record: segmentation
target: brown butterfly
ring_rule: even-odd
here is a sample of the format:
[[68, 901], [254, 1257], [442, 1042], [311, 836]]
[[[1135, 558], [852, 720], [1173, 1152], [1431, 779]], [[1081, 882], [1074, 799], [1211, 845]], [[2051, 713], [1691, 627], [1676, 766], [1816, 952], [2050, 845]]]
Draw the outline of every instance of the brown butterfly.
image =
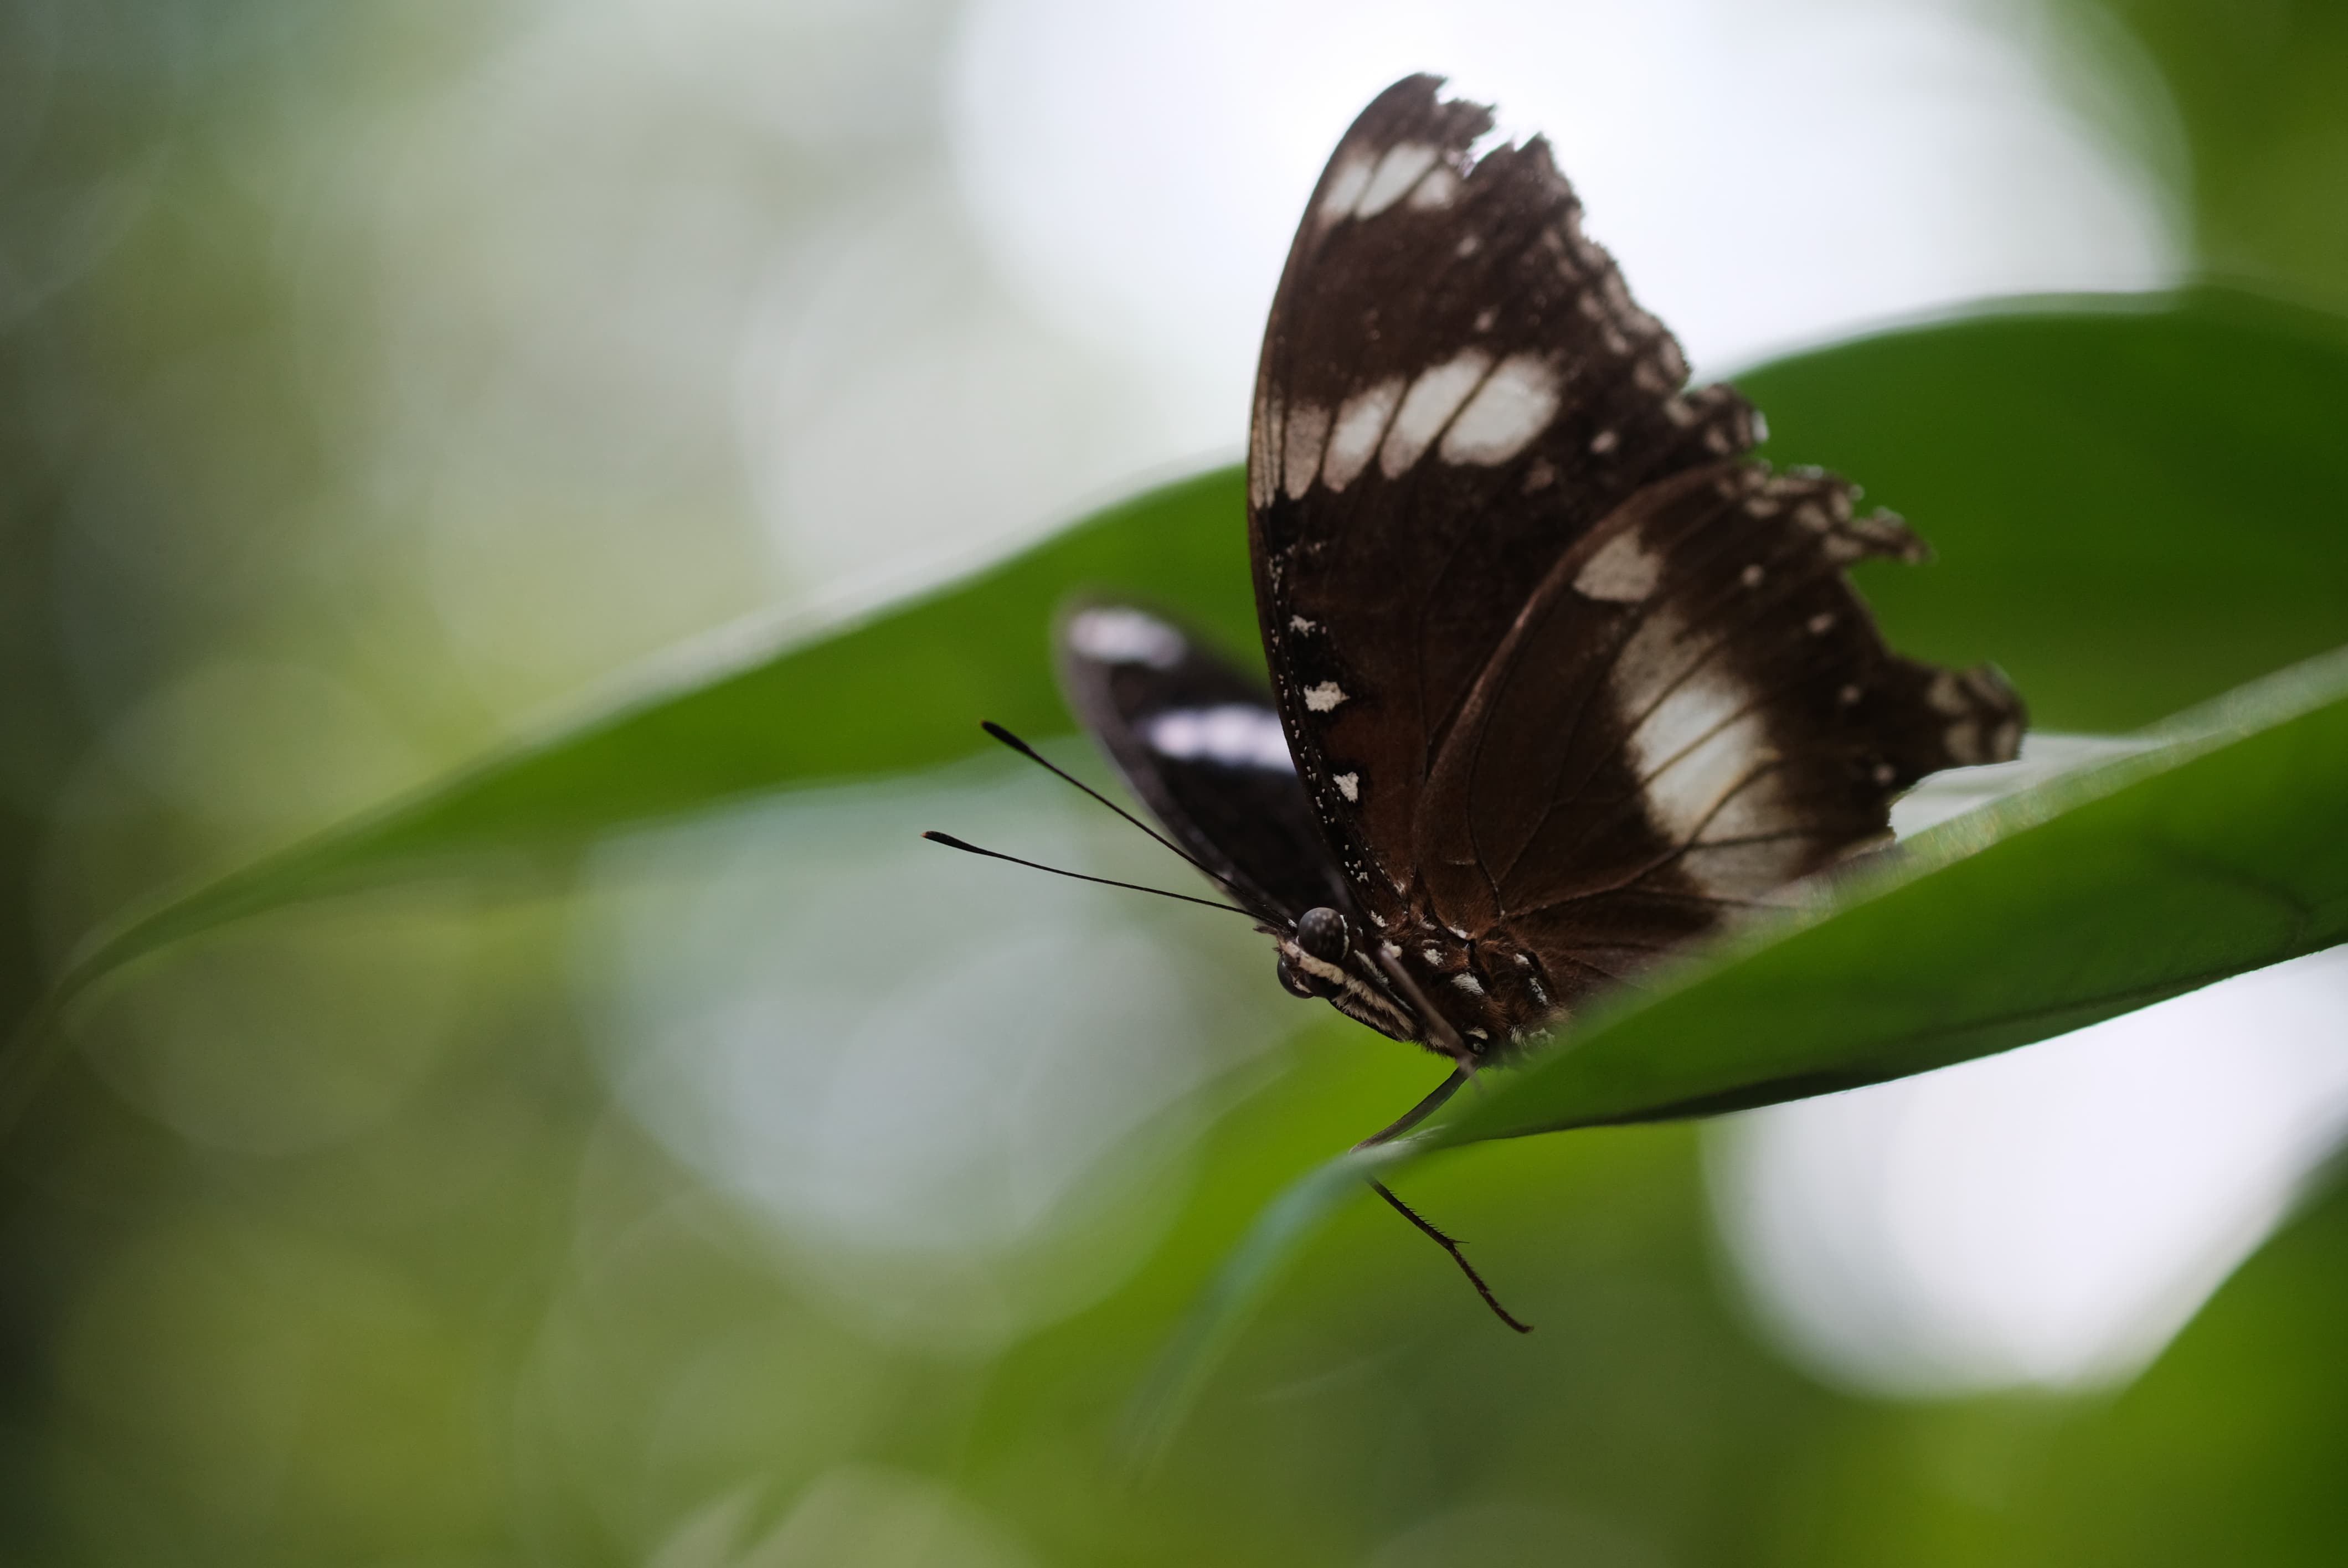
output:
[[1419, 75], [1381, 93], [1344, 137], [1312, 197], [1273, 302], [1258, 374], [1248, 467], [1250, 540], [1271, 692], [1168, 617], [1133, 603], [1082, 603], [1061, 621], [1061, 673], [1072, 706], [1174, 841], [1274, 938], [1282, 984], [1451, 1061], [1450, 1078], [1380, 1138], [1406, 1130], [1479, 1068], [1544, 1040], [1586, 999], [1887, 836], [1891, 799], [1931, 772], [2014, 757], [2024, 712], [1993, 668], [1951, 671], [1889, 652], [1844, 569], [1867, 557], [1921, 559], [1922, 543], [1890, 513], [1857, 514], [1855, 486], [1816, 469], [1778, 473], [1745, 455], [1761, 436], [1760, 416], [1727, 385], [1686, 389], [1686, 363], [1670, 333], [1632, 301], [1609, 255], [1581, 233], [1580, 204], [1540, 138], [1470, 158], [1492, 117]]

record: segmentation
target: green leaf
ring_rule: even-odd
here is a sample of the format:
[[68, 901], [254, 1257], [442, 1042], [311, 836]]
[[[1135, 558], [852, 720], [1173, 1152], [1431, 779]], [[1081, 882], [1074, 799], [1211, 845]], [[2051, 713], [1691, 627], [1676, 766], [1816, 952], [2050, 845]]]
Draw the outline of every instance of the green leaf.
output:
[[1866, 484], [1869, 499], [1905, 514], [1938, 551], [1931, 570], [1869, 565], [1859, 579], [1894, 643], [1915, 656], [1957, 664], [1994, 658], [2029, 700], [2037, 726], [2084, 733], [2127, 731], [2348, 641], [2348, 541], [2336, 471], [2348, 399], [2348, 323], [2222, 290], [2165, 297], [2049, 300], [1992, 315], [1898, 331], [1782, 360], [1734, 379], [1767, 415], [1773, 460], [1823, 464]]
[[[1931, 570], [1870, 571], [1864, 583], [1895, 643], [1952, 662], [1995, 656], [2014, 674], [2042, 725], [2121, 729], [2348, 639], [2348, 529], [2339, 528], [2332, 455], [2348, 418], [2348, 340], [2332, 319], [2222, 292], [2180, 295], [2044, 301], [1805, 354], [1736, 378], [1773, 420], [1772, 457], [1835, 465], [1916, 520], [1941, 554]], [[541, 849], [762, 792], [929, 767], [975, 750], [982, 716], [1041, 733], [1067, 727], [1049, 678], [1045, 627], [1060, 596], [1080, 586], [1137, 592], [1189, 615], [1241, 650], [1255, 643], [1240, 472], [1225, 468], [1164, 487], [1107, 509], [1007, 561], [878, 609], [737, 628], [642, 673], [624, 690], [421, 791], [202, 886], [129, 913], [87, 942], [57, 989], [68, 998], [128, 962], [221, 924], [338, 889], [517, 850]]]
[[1262, 1299], [1298, 1246], [1328, 1215], [1365, 1191], [1365, 1181], [1381, 1165], [1394, 1163], [1408, 1153], [1397, 1144], [1354, 1152], [1324, 1163], [1297, 1180], [1265, 1210], [1220, 1270], [1127, 1411], [1120, 1436], [1130, 1469], [1145, 1473], [1163, 1457], [1208, 1375], [1256, 1302]]
[[1900, 1077], [2046, 1039], [2226, 978], [2348, 941], [2348, 650], [2260, 682], [2178, 723], [2168, 744], [2062, 776], [1919, 835], [1888, 866], [1838, 890], [1831, 901], [1746, 934], [1577, 1026], [1557, 1050], [1502, 1081], [1428, 1132], [1426, 1148], [1606, 1122], [1649, 1120], [1755, 1105]]
[[945, 764], [983, 746], [982, 717], [1038, 733], [1067, 729], [1050, 671], [1047, 625], [1059, 599], [1078, 584], [1129, 591], [1176, 605], [1239, 648], [1253, 641], [1241, 473], [1227, 467], [1159, 487], [1107, 509], [1011, 559], [876, 608], [738, 626], [667, 656], [575, 715], [412, 794], [121, 920], [87, 944], [58, 989], [67, 996], [160, 948], [223, 924], [310, 897], [505, 852], [569, 846], [601, 832], [687, 814], [764, 792], [896, 774]]
[[1573, 1028], [1552, 1051], [1490, 1079], [1401, 1145], [1345, 1154], [1308, 1173], [1267, 1208], [1193, 1311], [1133, 1423], [1145, 1460], [1164, 1448], [1219, 1350], [1296, 1251], [1335, 1210], [1360, 1197], [1374, 1163], [1388, 1165], [1491, 1139], [1747, 1107], [1887, 1080], [2041, 1040], [2226, 978], [2348, 941], [2348, 682], [2347, 648], [2245, 688], [2161, 728], [2161, 746], [2067, 774], [1931, 829], [1903, 845], [1894, 864], [1837, 889], [1832, 898], [1720, 944]]

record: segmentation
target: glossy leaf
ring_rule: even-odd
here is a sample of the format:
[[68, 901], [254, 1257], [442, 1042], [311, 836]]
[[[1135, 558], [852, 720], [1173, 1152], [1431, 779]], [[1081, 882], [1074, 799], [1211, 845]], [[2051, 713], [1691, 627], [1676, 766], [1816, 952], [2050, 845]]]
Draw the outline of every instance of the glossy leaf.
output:
[[2028, 699], [2038, 727], [2086, 733], [2127, 731], [2348, 641], [2348, 538], [2336, 454], [2348, 408], [2348, 328], [2339, 319], [2230, 292], [2202, 291], [2171, 298], [2053, 299], [1993, 316], [1910, 328], [1787, 358], [1735, 378], [1769, 418], [1773, 460], [1823, 464], [1865, 483], [1869, 499], [1906, 515], [1938, 554], [1927, 571], [1871, 563], [1859, 578], [1891, 639], [1907, 652], [1946, 663], [1996, 660]]
[[[2049, 300], [1804, 354], [1736, 378], [1772, 419], [1774, 459], [1827, 463], [1868, 480], [1877, 498], [1906, 512], [1941, 552], [1937, 568], [1870, 571], [1864, 582], [1894, 641], [1921, 655], [1957, 663], [1995, 656], [2013, 672], [2043, 725], [2119, 729], [2348, 639], [2348, 530], [2335, 526], [2334, 433], [2348, 425], [2348, 339], [2332, 319], [2228, 292]], [[1253, 647], [1240, 473], [1226, 468], [1162, 487], [1106, 510], [1003, 563], [878, 609], [736, 628], [644, 671], [616, 695], [417, 793], [199, 887], [134, 912], [88, 941], [59, 988], [66, 996], [163, 945], [261, 910], [458, 859], [555, 845], [760, 792], [932, 766], [977, 749], [980, 717], [1041, 733], [1066, 727], [1048, 675], [1045, 626], [1060, 596], [1080, 586], [1137, 592], [1187, 613], [1240, 650]]]
[[1046, 626], [1060, 598], [1079, 584], [1146, 594], [1177, 605], [1240, 647], [1251, 633], [1241, 476], [1224, 468], [1161, 487], [1107, 509], [1009, 560], [873, 609], [743, 625], [673, 653], [576, 715], [413, 794], [129, 917], [88, 944], [59, 988], [68, 994], [171, 941], [291, 902], [471, 857], [569, 845], [603, 831], [679, 815], [772, 790], [841, 782], [935, 766], [983, 748], [982, 717], [1039, 734], [1067, 728], [1050, 674]]
[[2174, 723], [2168, 745], [2072, 773], [1930, 830], [1787, 928], [1766, 926], [1570, 1032], [1558, 1050], [1511, 1075], [1429, 1136], [1430, 1147], [1591, 1124], [1733, 1109], [1887, 1080], [2049, 1038], [2225, 978], [2348, 941], [2348, 651], [2282, 672]]
[[1334, 1210], [1360, 1197], [1370, 1168], [1491, 1139], [1747, 1107], [1895, 1078], [2024, 1045], [2244, 972], [2348, 941], [2348, 649], [2270, 678], [2161, 727], [2162, 746], [2072, 772], [1935, 827], [1902, 845], [1895, 859], [1808, 909], [1770, 922], [1689, 961], [1637, 995], [1573, 1027], [1547, 1055], [1492, 1075], [1481, 1096], [1463, 1095], [1407, 1148], [1351, 1153], [1313, 1171], [1268, 1208], [1197, 1308], [1162, 1370], [1138, 1430], [1155, 1443], [1173, 1430], [1210, 1356], [1297, 1248]]

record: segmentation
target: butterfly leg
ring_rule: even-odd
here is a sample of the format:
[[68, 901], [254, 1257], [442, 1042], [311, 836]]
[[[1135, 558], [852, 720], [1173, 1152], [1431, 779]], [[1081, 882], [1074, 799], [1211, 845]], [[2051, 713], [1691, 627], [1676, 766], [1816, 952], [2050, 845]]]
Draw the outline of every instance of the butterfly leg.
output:
[[1411, 1224], [1448, 1253], [1492, 1312], [1508, 1327], [1520, 1334], [1532, 1333], [1533, 1327], [1516, 1318], [1503, 1307], [1490, 1288], [1464, 1256], [1457, 1241], [1442, 1232], [1412, 1209], [1382, 1183], [1374, 1179], [1368, 1184], [1385, 1201]]
[[[1495, 1315], [1518, 1333], [1530, 1333], [1533, 1327], [1512, 1317], [1465, 1257], [1457, 1243], [1408, 1206], [1385, 1184], [1371, 1178], [1369, 1184], [1386, 1204], [1448, 1254]], [[1354, 1145], [1355, 1151], [1373, 1147], [1404, 1134], [1450, 1099], [1475, 1074], [1472, 1066], [1463, 1064], [1389, 1126]]]
[[1397, 1137], [1409, 1131], [1451, 1098], [1472, 1075], [1472, 1068], [1461, 1065], [1430, 1092], [1388, 1126], [1353, 1145], [1354, 1151], [1375, 1146]]

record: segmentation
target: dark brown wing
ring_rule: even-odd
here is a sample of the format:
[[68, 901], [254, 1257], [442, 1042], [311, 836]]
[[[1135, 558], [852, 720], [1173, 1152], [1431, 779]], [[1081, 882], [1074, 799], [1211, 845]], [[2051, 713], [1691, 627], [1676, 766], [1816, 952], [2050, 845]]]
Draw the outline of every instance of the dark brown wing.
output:
[[1682, 395], [1686, 366], [1669, 333], [1632, 302], [1608, 256], [1580, 233], [1579, 204], [1540, 139], [1469, 160], [1468, 148], [1491, 124], [1486, 108], [1437, 98], [1437, 79], [1416, 76], [1382, 93], [1344, 138], [1313, 197], [1273, 303], [1259, 374], [1250, 460], [1251, 535], [1261, 621], [1282, 714], [1316, 815], [1369, 912], [1392, 917], [1406, 898], [1425, 780], [1470, 687], [1529, 594], [1563, 551], [1643, 487], [1746, 449], [1753, 436], [1749, 409], [1725, 387]]
[[1102, 745], [1133, 790], [1174, 839], [1257, 916], [1286, 928], [1305, 910], [1321, 905], [1349, 910], [1350, 895], [1323, 843], [1292, 761], [1277, 713], [1262, 682], [1222, 659], [1186, 627], [1159, 612], [1119, 601], [1077, 602], [1061, 615], [1056, 639], [1062, 688], [1073, 712]]
[[1930, 772], [2013, 756], [2023, 723], [2020, 702], [1993, 670], [1949, 672], [1889, 653], [1842, 569], [1865, 556], [1920, 559], [1921, 543], [1889, 514], [1854, 518], [1851, 486], [1828, 475], [1770, 477], [1759, 465], [1728, 461], [1644, 489], [1568, 552], [1529, 596], [1464, 703], [1430, 774], [1412, 848], [1427, 910], [1440, 927], [1533, 956], [1560, 1006], [1885, 835], [1891, 798]]
[[1852, 517], [1853, 487], [1823, 473], [1780, 476], [1746, 460], [1757, 419], [1728, 388], [1684, 393], [1684, 363], [1666, 331], [1632, 303], [1609, 258], [1580, 233], [1578, 204], [1539, 139], [1469, 159], [1489, 114], [1437, 97], [1434, 78], [1410, 77], [1375, 99], [1339, 145], [1298, 232], [1266, 332], [1250, 456], [1251, 521], [1260, 616], [1282, 721], [1316, 817], [1365, 913], [1461, 1034], [1474, 1040], [1519, 1038], [1580, 994], [1639, 967], [1886, 833], [1890, 798], [1929, 771], [2013, 756], [2023, 710], [1994, 671], [1948, 672], [1890, 655], [1841, 569], [1862, 556], [1922, 554], [1897, 518]]

